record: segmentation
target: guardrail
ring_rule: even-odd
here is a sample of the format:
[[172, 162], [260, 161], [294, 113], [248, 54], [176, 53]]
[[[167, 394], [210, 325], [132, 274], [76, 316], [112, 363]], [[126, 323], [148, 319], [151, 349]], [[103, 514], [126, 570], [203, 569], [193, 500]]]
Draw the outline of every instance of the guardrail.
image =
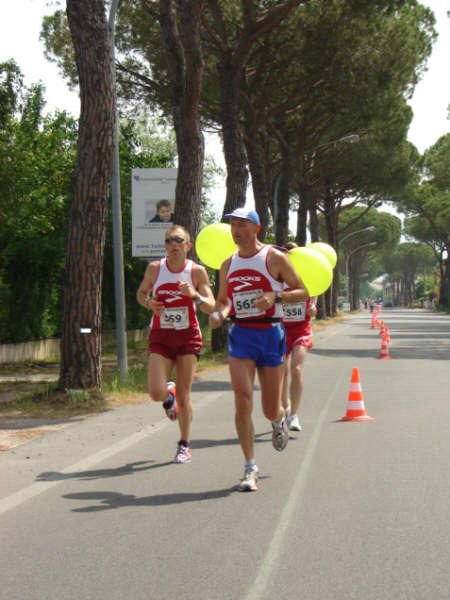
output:
[[[0, 364], [52, 360], [59, 361], [60, 355], [60, 340], [55, 337], [50, 339], [46, 339], [15, 344], [8, 344], [0, 345]], [[128, 342], [136, 342], [144, 340], [148, 334], [148, 329], [142, 329], [140, 330], [132, 330], [127, 332], [127, 338]], [[115, 332], [104, 332], [102, 335], [102, 346], [115, 344]]]

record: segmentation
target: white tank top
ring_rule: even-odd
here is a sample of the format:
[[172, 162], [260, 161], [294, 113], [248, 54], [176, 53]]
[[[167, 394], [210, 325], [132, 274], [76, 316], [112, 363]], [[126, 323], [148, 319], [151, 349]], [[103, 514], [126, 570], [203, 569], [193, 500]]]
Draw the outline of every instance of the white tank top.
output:
[[275, 280], [269, 272], [267, 265], [268, 256], [271, 249], [271, 245], [263, 245], [256, 254], [246, 258], [239, 256], [238, 251], [232, 255], [227, 276], [227, 293], [232, 305], [230, 316], [240, 319], [254, 319], [281, 318], [283, 313], [281, 303], [275, 304], [265, 311], [258, 310], [254, 305], [254, 298], [262, 292], [275, 291], [282, 291], [283, 283]]
[[167, 263], [167, 259], [163, 258], [160, 262], [158, 273], [152, 287], [153, 296], [164, 303], [165, 307], [163, 312], [159, 315], [154, 314], [151, 323], [151, 327], [172, 330], [178, 330], [192, 328], [199, 328], [195, 304], [193, 300], [183, 295], [179, 291], [178, 284], [180, 281], [187, 282], [195, 288], [192, 278], [192, 271], [193, 263], [191, 259], [187, 259], [181, 271], [171, 271]]

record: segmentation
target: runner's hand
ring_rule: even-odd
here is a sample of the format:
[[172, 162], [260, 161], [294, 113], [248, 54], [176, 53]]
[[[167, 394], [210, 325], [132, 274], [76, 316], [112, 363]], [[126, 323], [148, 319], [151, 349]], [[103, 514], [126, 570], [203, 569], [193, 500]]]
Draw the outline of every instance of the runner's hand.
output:
[[265, 292], [255, 297], [253, 305], [260, 311], [266, 311], [274, 305], [275, 299], [275, 292]]
[[208, 322], [209, 326], [211, 329], [215, 329], [219, 328], [223, 320], [222, 315], [217, 311], [213, 311], [209, 316]]
[[197, 292], [188, 282], [180, 281], [179, 280], [178, 285], [179, 291], [185, 296], [194, 300], [197, 295]]

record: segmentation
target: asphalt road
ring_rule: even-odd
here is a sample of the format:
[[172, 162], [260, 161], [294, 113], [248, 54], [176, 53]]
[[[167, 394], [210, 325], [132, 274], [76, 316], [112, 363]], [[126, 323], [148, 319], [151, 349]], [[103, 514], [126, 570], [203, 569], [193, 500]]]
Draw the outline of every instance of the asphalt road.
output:
[[[1, 549], [0, 598], [7, 600], [204, 600], [262, 600], [275, 598], [313, 600], [450, 600], [450, 317], [421, 311], [383, 310], [381, 317], [391, 330], [390, 360], [379, 360], [381, 341], [378, 330], [370, 329], [370, 315], [362, 312], [318, 334], [307, 359], [302, 410], [303, 433], [293, 433], [284, 453], [274, 452], [270, 439], [270, 427], [261, 414], [258, 389], [255, 393], [256, 455], [262, 476], [258, 493], [237, 493], [236, 486], [242, 473], [242, 457], [234, 432], [232, 395], [226, 368], [196, 383], [194, 395], [193, 461], [187, 465], [172, 465], [178, 429], [162, 415], [161, 406], [150, 403], [121, 409], [79, 422], [0, 454], [0, 543]], [[375, 420], [364, 422], [338, 422], [346, 413], [352, 367], [359, 369], [365, 409]]]

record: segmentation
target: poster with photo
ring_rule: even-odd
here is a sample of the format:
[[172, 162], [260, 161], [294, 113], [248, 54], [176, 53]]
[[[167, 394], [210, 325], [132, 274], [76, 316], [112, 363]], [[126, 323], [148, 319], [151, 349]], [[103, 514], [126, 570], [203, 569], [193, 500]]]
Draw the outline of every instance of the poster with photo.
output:
[[159, 169], [147, 168], [137, 168], [132, 170], [132, 256], [142, 258], [159, 258], [165, 255], [164, 240], [165, 232], [173, 222], [173, 217], [177, 172], [176, 168]]

